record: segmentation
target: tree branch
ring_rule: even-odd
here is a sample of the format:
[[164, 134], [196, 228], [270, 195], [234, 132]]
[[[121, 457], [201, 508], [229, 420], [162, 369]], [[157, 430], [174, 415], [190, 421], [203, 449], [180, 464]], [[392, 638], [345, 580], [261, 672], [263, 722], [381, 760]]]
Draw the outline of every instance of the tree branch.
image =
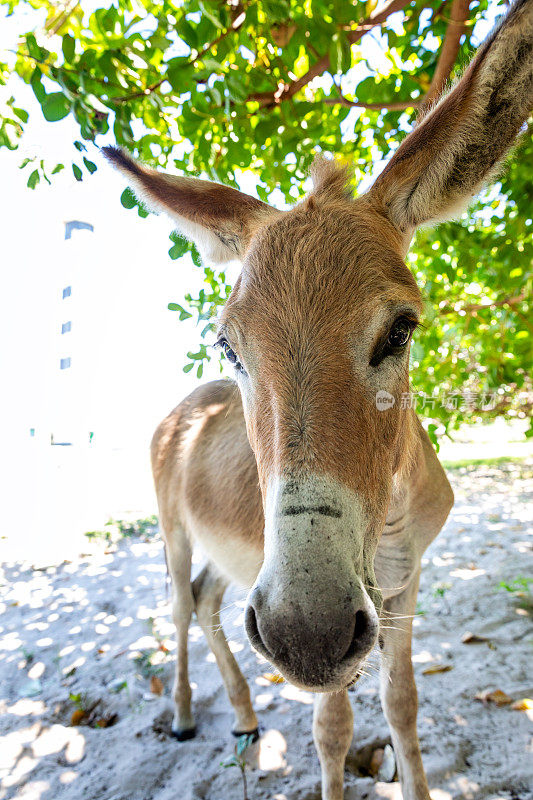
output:
[[481, 310], [502, 307], [507, 305], [511, 307], [520, 303], [528, 297], [523, 293], [520, 295], [509, 297], [486, 304], [476, 304], [463, 306], [462, 308], [457, 309], [453, 307], [447, 306], [439, 309], [439, 313], [448, 315], [449, 314], [455, 314], [461, 311], [468, 313], [474, 313]]
[[[190, 60], [189, 65], [193, 65], [200, 60], [228, 35], [233, 32], [237, 31], [241, 27], [245, 20], [245, 13], [241, 12], [234, 20], [229, 28], [228, 28], [196, 54], [196, 56]], [[124, 103], [134, 99], [146, 96], [157, 90], [167, 79], [166, 75], [159, 80], [144, 89], [131, 94], [118, 97], [110, 98], [113, 103]]]
[[450, 21], [448, 25], [435, 71], [429, 88], [421, 105], [421, 113], [423, 114], [444, 89], [455, 64], [459, 50], [461, 37], [466, 31], [466, 22], [469, 18], [469, 10], [470, 0], [453, 0], [450, 12]]
[[[288, 84], [279, 84], [277, 91], [251, 94], [248, 98], [249, 101], [257, 101], [264, 107], [275, 105], [294, 96], [297, 92], [314, 79], [330, 68], [329, 53], [317, 60], [302, 77]], [[378, 12], [373, 12], [370, 16], [359, 23], [356, 28], [348, 32], [347, 37], [350, 44], [355, 44], [370, 30], [386, 21], [389, 16], [407, 6], [411, 0], [391, 0]]]
[[46, 24], [44, 29], [47, 36], [51, 37], [57, 34], [61, 28], [78, 7], [80, 3], [80, 0], [74, 0], [74, 5], [70, 1], [66, 3], [62, 11], [58, 15], [54, 17]]
[[410, 108], [416, 108], [420, 101], [413, 99], [401, 101], [381, 102], [365, 102], [357, 100], [352, 101], [342, 95], [339, 90], [339, 99], [327, 98], [322, 102], [328, 105], [340, 105], [352, 108], [360, 108], [372, 110], [380, 110], [385, 109], [392, 111], [404, 110]]

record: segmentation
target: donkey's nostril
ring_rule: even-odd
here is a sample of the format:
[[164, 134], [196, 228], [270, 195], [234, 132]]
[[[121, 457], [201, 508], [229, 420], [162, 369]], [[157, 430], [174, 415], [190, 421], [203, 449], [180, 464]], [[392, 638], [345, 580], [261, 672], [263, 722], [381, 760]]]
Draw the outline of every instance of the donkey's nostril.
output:
[[348, 661], [365, 656], [370, 649], [374, 642], [375, 635], [377, 631], [377, 625], [375, 625], [368, 611], [364, 610], [358, 610], [355, 615], [353, 635], [352, 640], [342, 659], [344, 661]]
[[249, 639], [253, 647], [261, 652], [262, 654], [271, 659], [271, 656], [263, 641], [259, 631], [256, 614], [254, 608], [249, 602], [245, 614], [245, 628]]
[[360, 610], [356, 612], [355, 620], [354, 633], [354, 640], [362, 638], [368, 629], [369, 625], [368, 617], [365, 611]]

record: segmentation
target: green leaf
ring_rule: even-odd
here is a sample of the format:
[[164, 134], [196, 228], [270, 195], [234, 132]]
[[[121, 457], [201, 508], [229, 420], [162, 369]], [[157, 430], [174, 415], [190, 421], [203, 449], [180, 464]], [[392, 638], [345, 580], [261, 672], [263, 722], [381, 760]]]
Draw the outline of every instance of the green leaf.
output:
[[40, 68], [36, 67], [33, 72], [30, 80], [30, 84], [38, 101], [42, 104], [46, 97], [46, 92], [42, 84], [42, 74]]
[[213, 4], [214, 3], [203, 2], [200, 0], [199, 5], [202, 12], [217, 28], [224, 28], [224, 23], [219, 14], [218, 11], [217, 5]]
[[88, 171], [92, 174], [97, 170], [97, 167], [95, 163], [89, 160], [85, 157], [83, 157], [83, 161]]
[[12, 110], [13, 112], [22, 122], [27, 123], [27, 122], [29, 118], [29, 113], [24, 109], [12, 106]]
[[27, 181], [27, 185], [30, 189], [34, 189], [38, 185], [40, 181], [40, 177], [39, 173], [37, 169], [35, 169], [30, 174]]
[[168, 310], [175, 311], [179, 312], [179, 320], [182, 321], [193, 316], [183, 308], [180, 304], [174, 303], [168, 303]]
[[39, 61], [42, 60], [42, 48], [37, 44], [35, 35], [32, 33], [26, 35], [26, 45], [29, 53], [31, 57]]
[[169, 238], [173, 241], [173, 245], [169, 251], [169, 255], [171, 259], [175, 260], [183, 256], [189, 251], [190, 247], [188, 241], [179, 235], [172, 233]]
[[191, 24], [185, 17], [182, 17], [176, 27], [178, 33], [182, 40], [192, 48], [197, 48], [199, 45], [195, 28]]
[[128, 187], [121, 193], [120, 201], [123, 207], [127, 209], [132, 209], [137, 205], [137, 201], [135, 196], [132, 190]]
[[55, 165], [51, 172], [52, 175], [59, 173], [60, 171], [64, 169], [64, 165], [60, 163], [59, 163]]
[[193, 69], [189, 58], [183, 57], [177, 57], [170, 60], [167, 67], [166, 78], [176, 92], [181, 93], [186, 90], [190, 83], [192, 73]]
[[75, 53], [75, 41], [73, 37], [69, 34], [65, 34], [62, 39], [62, 50], [65, 62], [70, 63], [73, 61]]
[[243, 76], [232, 73], [226, 77], [225, 82], [231, 99], [239, 103], [244, 101], [247, 99], [248, 93], [247, 89], [243, 81]]
[[430, 439], [435, 448], [437, 453], [439, 452], [440, 446], [436, 432], [438, 426], [432, 423], [428, 425], [427, 433]]
[[23, 169], [25, 167], [30, 163], [36, 159], [28, 157], [26, 159], [25, 157], [19, 166], [19, 169]]
[[186, 364], [183, 368], [183, 372], [186, 373], [190, 372], [193, 368], [194, 367], [194, 363], [193, 362]]
[[69, 114], [70, 108], [70, 104], [68, 100], [62, 92], [53, 92], [55, 93], [48, 94], [41, 105], [44, 116], [46, 120], [51, 122], [61, 120]]
[[76, 181], [81, 182], [83, 179], [82, 171], [80, 167], [77, 164], [73, 163], [72, 166], [73, 173], [76, 180]]
[[289, 8], [289, 3], [285, 0], [263, 0], [262, 6], [269, 22], [281, 22], [286, 20], [290, 17]]
[[254, 734], [244, 734], [238, 737], [237, 743], [235, 748], [237, 756], [241, 756], [244, 752], [254, 741]]

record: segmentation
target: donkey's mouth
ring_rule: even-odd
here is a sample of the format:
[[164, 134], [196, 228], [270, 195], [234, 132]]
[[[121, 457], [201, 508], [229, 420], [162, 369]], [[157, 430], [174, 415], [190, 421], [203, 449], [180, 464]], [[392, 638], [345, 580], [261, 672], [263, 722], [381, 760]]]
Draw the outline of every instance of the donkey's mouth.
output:
[[[355, 684], [364, 672], [363, 667], [367, 652], [359, 653], [352, 643], [347, 649], [343, 657], [338, 660], [332, 660], [328, 642], [319, 643], [315, 640], [302, 642], [295, 631], [285, 631], [285, 636], [274, 640], [274, 647], [267, 647], [261, 634], [257, 617], [252, 606], [248, 606], [245, 615], [245, 625], [248, 637], [254, 649], [272, 664], [288, 682], [300, 689], [317, 693], [339, 691]], [[372, 649], [373, 630], [371, 630], [367, 641], [368, 649]], [[360, 631], [356, 620], [354, 632], [360, 645]]]
[[354, 686], [359, 680], [362, 677], [363, 673], [359, 668], [357, 672], [355, 675], [347, 684], [345, 688], [348, 689]]

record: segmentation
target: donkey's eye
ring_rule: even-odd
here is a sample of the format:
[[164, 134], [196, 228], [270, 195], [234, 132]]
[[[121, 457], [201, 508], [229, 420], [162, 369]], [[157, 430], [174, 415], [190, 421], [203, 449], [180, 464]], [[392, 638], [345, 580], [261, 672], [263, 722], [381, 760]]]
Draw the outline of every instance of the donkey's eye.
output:
[[399, 318], [394, 323], [389, 333], [387, 341], [388, 345], [393, 348], [400, 348], [405, 346], [409, 341], [413, 327], [413, 323], [405, 318]]
[[410, 341], [412, 332], [418, 325], [417, 320], [402, 316], [397, 318], [390, 329], [387, 338], [383, 340], [376, 347], [370, 360], [370, 367], [378, 367], [385, 358], [389, 356], [399, 356]]
[[216, 342], [215, 346], [222, 349], [227, 360], [232, 364], [240, 371], [244, 371], [242, 366], [236, 353], [230, 346], [227, 340], [222, 338]]

